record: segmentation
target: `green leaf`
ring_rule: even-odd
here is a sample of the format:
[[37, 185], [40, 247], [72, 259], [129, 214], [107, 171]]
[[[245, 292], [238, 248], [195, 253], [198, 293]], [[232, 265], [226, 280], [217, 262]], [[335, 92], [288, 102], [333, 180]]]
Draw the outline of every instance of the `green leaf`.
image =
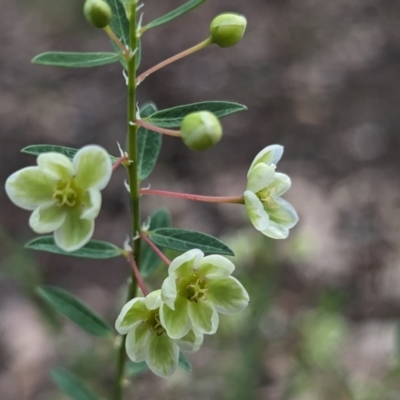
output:
[[219, 118], [221, 118], [237, 112], [243, 111], [247, 109], [247, 107], [237, 103], [221, 101], [209, 101], [207, 102], [202, 102], [185, 105], [180, 106], [155, 112], [148, 118], [148, 122], [159, 127], [172, 128], [180, 127], [183, 118], [189, 113], [201, 111], [209, 111], [215, 114]]
[[159, 26], [168, 22], [188, 12], [202, 4], [207, 0], [191, 0], [177, 8], [161, 17], [154, 20], [141, 29], [144, 31]]
[[118, 0], [106, 0], [110, 6], [112, 11], [112, 18], [109, 25], [112, 30], [123, 43], [123, 44], [128, 45], [129, 43], [129, 22], [127, 18], [125, 8], [123, 4]]
[[[147, 277], [153, 273], [157, 268], [160, 265], [161, 261], [157, 254], [154, 252], [146, 242], [142, 241], [141, 248], [141, 272], [143, 277]], [[160, 228], [167, 228], [172, 226], [171, 216], [168, 210], [164, 209], [160, 209], [151, 215], [150, 220], [149, 231], [154, 230]], [[163, 247], [159, 249], [163, 252]]]
[[189, 361], [181, 351], [179, 354], [179, 363], [178, 365], [183, 369], [189, 372], [193, 371], [192, 370], [192, 367], [190, 362]]
[[54, 382], [59, 388], [63, 392], [68, 395], [71, 399], [76, 400], [97, 400], [97, 398], [84, 384], [78, 377], [67, 370], [63, 368], [56, 368], [51, 371], [51, 377]]
[[118, 62], [120, 58], [118, 54], [114, 53], [107, 53], [103, 52], [93, 53], [61, 52], [45, 52], [35, 57], [32, 61], [32, 63], [37, 64], [60, 67], [71, 68], [86, 68], [100, 66], [113, 63]]
[[147, 371], [149, 369], [145, 361], [137, 363], [134, 362], [130, 360], [127, 362], [126, 371], [128, 376], [135, 376]]
[[26, 248], [39, 251], [44, 251], [52, 253], [84, 258], [97, 259], [107, 259], [117, 257], [121, 255], [121, 250], [116, 246], [114, 244], [103, 241], [95, 240], [91, 240], [84, 246], [78, 250], [71, 252], [66, 252], [60, 249], [55, 243], [53, 236], [41, 236], [29, 241], [25, 246]]
[[[37, 156], [43, 153], [54, 152], [63, 154], [72, 160], [78, 151], [78, 149], [67, 147], [55, 145], [40, 144], [38, 145], [31, 145], [24, 148], [20, 151], [23, 153], [32, 155]], [[110, 155], [110, 158], [113, 163], [119, 158]]]
[[59, 313], [63, 315], [79, 326], [87, 332], [95, 336], [104, 337], [109, 337], [114, 334], [110, 325], [71, 294], [63, 289], [51, 286], [41, 286], [36, 289], [36, 293]]
[[228, 255], [232, 256], [234, 255], [233, 251], [220, 240], [210, 235], [195, 231], [172, 228], [161, 228], [149, 232], [149, 237], [156, 245], [183, 252], [196, 248], [201, 250], [206, 253]]
[[[139, 179], [142, 180], [146, 179], [151, 173], [156, 164], [162, 144], [162, 135], [156, 132], [140, 127], [138, 131], [138, 171]], [[146, 117], [156, 112], [157, 110], [156, 106], [152, 103], [146, 103], [139, 112], [142, 118]]]

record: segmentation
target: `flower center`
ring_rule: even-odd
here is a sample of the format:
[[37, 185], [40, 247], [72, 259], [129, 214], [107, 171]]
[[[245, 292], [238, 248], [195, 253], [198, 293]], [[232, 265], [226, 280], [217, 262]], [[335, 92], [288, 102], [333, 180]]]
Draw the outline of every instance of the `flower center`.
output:
[[149, 318], [146, 321], [147, 324], [150, 325], [151, 329], [156, 332], [158, 336], [161, 336], [165, 331], [161, 324], [159, 314], [159, 309], [155, 309], [157, 310], [151, 310]]
[[197, 303], [199, 300], [207, 300], [206, 294], [208, 290], [207, 283], [207, 278], [202, 278], [194, 272], [190, 278], [182, 280], [179, 284], [179, 293], [182, 297], [186, 297], [189, 301]]
[[273, 200], [273, 195], [275, 191], [276, 193], [276, 188], [267, 188], [269, 187], [265, 188], [256, 193], [256, 194], [261, 201], [262, 203], [266, 203], [268, 206], [272, 208], [273, 207], [275, 203]]
[[65, 206], [68, 207], [72, 207], [76, 205], [78, 198], [78, 192], [72, 180], [68, 180], [66, 181], [59, 181], [55, 187], [53, 193], [53, 198], [55, 199], [57, 206], [61, 207]]

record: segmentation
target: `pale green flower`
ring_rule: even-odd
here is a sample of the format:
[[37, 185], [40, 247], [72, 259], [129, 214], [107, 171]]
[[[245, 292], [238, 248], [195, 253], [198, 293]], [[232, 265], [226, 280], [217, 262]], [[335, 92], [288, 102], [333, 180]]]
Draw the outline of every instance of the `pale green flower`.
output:
[[97, 145], [90, 145], [79, 150], [72, 161], [63, 154], [52, 152], [40, 154], [37, 159], [37, 166], [24, 168], [14, 173], [7, 179], [5, 187], [7, 193], [12, 202], [23, 209], [32, 211], [29, 222], [31, 228], [37, 233], [41, 234], [53, 232], [56, 244], [64, 251], [72, 252], [84, 246], [91, 239], [94, 229], [94, 219], [98, 216], [101, 205], [101, 197], [100, 190], [104, 189], [109, 182], [112, 172], [112, 164], [107, 151]]
[[283, 153], [283, 147], [279, 145], [272, 145], [263, 149], [255, 158], [249, 169], [247, 177], [247, 186], [244, 194], [245, 206], [250, 219], [255, 228], [267, 236], [276, 239], [284, 239], [288, 237], [289, 229], [295, 226], [298, 221], [297, 213], [290, 203], [280, 197], [291, 187], [291, 180], [286, 174], [275, 172], [276, 165], [280, 159]]
[[231, 276], [235, 268], [232, 262], [226, 258], [219, 255], [205, 256], [199, 249], [193, 249], [174, 259], [168, 269], [169, 276], [164, 280], [161, 291], [161, 296], [164, 303], [160, 308], [160, 319], [168, 334], [171, 338], [178, 339], [183, 337], [192, 329], [204, 334], [212, 334], [216, 332], [219, 321], [218, 312], [224, 314], [231, 314], [242, 310], [248, 305], [249, 297], [246, 291], [239, 281]]
[[193, 352], [199, 349], [203, 341], [203, 335], [192, 330], [188, 331], [180, 340], [173, 340], [168, 336], [166, 331], [160, 322], [159, 309], [162, 303], [159, 289], [147, 295], [146, 298], [138, 297], [130, 301], [123, 307], [121, 312], [117, 319], [115, 326], [117, 331], [122, 335], [127, 334], [126, 343], [126, 350], [130, 359], [135, 362], [139, 362], [146, 361], [150, 369], [157, 375], [163, 377], [169, 377], [174, 373], [178, 365], [179, 353], [179, 348], [185, 351]]

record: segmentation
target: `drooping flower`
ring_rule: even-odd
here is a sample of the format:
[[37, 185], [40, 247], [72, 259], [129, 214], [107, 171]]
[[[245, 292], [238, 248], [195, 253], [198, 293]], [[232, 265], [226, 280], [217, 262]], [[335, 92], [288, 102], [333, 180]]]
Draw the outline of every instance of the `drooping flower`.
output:
[[169, 276], [164, 280], [161, 291], [161, 296], [164, 303], [160, 308], [160, 320], [170, 337], [176, 339], [183, 337], [192, 329], [204, 334], [212, 334], [216, 332], [219, 321], [218, 313], [227, 314], [232, 314], [242, 310], [247, 306], [249, 299], [248, 294], [240, 282], [231, 275], [235, 268], [232, 262], [220, 255], [211, 255], [204, 257], [203, 252], [197, 249], [193, 249], [174, 259], [168, 269]]
[[35, 232], [40, 234], [54, 232], [55, 243], [63, 250], [69, 252], [77, 250], [86, 244], [93, 235], [94, 227], [94, 219], [98, 216], [101, 205], [101, 197], [100, 190], [104, 189], [109, 182], [112, 172], [112, 163], [106, 150], [96, 145], [90, 145], [79, 150], [72, 161], [63, 154], [52, 152], [40, 154], [37, 159], [37, 166], [24, 168], [14, 173], [7, 179], [5, 187], [7, 193], [12, 202], [23, 209], [32, 211], [29, 222], [30, 226]]
[[117, 319], [115, 326], [117, 331], [122, 335], [127, 334], [126, 343], [126, 349], [128, 356], [132, 361], [137, 362], [145, 361], [151, 370], [157, 375], [163, 377], [170, 377], [178, 367], [179, 349], [191, 352], [197, 351], [200, 347], [203, 341], [203, 335], [192, 330], [188, 331], [180, 340], [173, 340], [168, 335], [160, 320], [159, 310], [162, 303], [160, 294], [160, 290], [149, 293], [145, 298], [138, 297], [130, 301], [123, 307], [121, 312]]
[[282, 156], [283, 152], [283, 147], [279, 145], [272, 145], [265, 148], [258, 153], [250, 167], [247, 177], [247, 186], [244, 194], [245, 206], [250, 219], [256, 229], [267, 236], [276, 239], [284, 239], [288, 237], [289, 229], [295, 226], [298, 221], [298, 217], [296, 212], [292, 205], [280, 197], [291, 187], [291, 180], [286, 174], [275, 172], [276, 165]]

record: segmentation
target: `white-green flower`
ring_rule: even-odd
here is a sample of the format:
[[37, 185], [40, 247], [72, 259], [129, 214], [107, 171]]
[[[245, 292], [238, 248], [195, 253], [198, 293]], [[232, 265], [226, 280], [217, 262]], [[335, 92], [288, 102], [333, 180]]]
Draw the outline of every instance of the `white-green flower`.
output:
[[248, 305], [249, 295], [239, 281], [231, 276], [235, 268], [232, 262], [226, 258], [219, 255], [205, 256], [199, 249], [193, 249], [174, 259], [170, 265], [168, 271], [169, 275], [162, 284], [161, 296], [164, 303], [160, 308], [160, 316], [161, 322], [170, 337], [176, 339], [184, 337], [191, 329], [204, 334], [212, 334], [216, 332], [219, 321], [218, 312], [224, 314], [231, 314], [242, 310]]
[[97, 145], [90, 145], [79, 150], [72, 161], [63, 154], [52, 152], [40, 154], [37, 159], [37, 166], [24, 168], [14, 173], [7, 179], [5, 187], [7, 193], [12, 202], [23, 209], [33, 211], [30, 217], [29, 224], [35, 232], [41, 234], [53, 232], [56, 244], [64, 251], [72, 252], [84, 246], [91, 239], [94, 229], [94, 219], [98, 216], [101, 205], [101, 197], [100, 190], [104, 189], [109, 182], [112, 172], [112, 164], [107, 151]]
[[247, 177], [247, 186], [244, 194], [245, 206], [250, 219], [255, 228], [267, 236], [276, 239], [284, 239], [288, 237], [289, 229], [295, 226], [298, 221], [297, 213], [290, 203], [280, 197], [291, 187], [291, 180], [286, 174], [275, 172], [276, 165], [282, 156], [283, 152], [283, 147], [279, 145], [272, 145], [263, 149], [255, 158], [249, 169]]
[[147, 295], [146, 298], [140, 297], [134, 299], [130, 301], [123, 307], [121, 312], [117, 319], [115, 326], [117, 331], [122, 335], [127, 334], [126, 343], [126, 350], [129, 357], [132, 361], [137, 362], [145, 361], [153, 372], [159, 376], [164, 377], [169, 377], [174, 373], [178, 365], [179, 353], [179, 348], [185, 351], [193, 352], [199, 349], [203, 341], [203, 335], [192, 330], [188, 331], [186, 335], [179, 340], [174, 340], [170, 338], [161, 323], [159, 314], [159, 310], [162, 303], [159, 289]]

